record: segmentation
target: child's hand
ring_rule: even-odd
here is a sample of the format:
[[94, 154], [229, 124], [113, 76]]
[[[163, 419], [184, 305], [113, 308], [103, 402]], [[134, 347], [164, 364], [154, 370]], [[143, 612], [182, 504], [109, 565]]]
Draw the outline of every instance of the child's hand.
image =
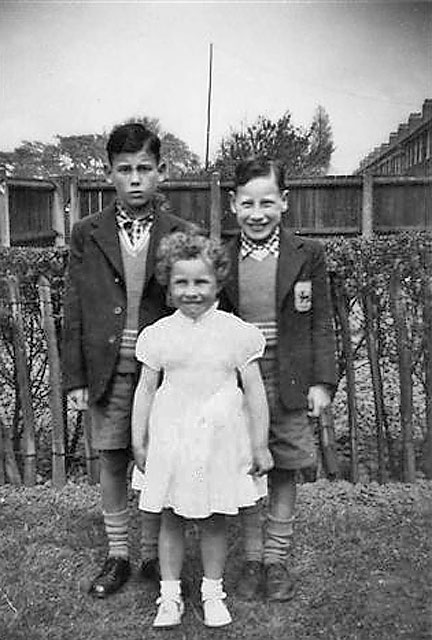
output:
[[311, 418], [320, 418], [321, 412], [331, 404], [331, 397], [330, 392], [327, 386], [322, 384], [318, 384], [310, 387], [308, 394], [308, 416]]
[[136, 465], [140, 471], [144, 473], [145, 471], [145, 464], [147, 457], [148, 452], [147, 447], [142, 446], [140, 447], [133, 447], [133, 452], [134, 458]]
[[274, 464], [272, 456], [268, 448], [264, 447], [259, 449], [254, 450], [253, 455], [253, 460], [252, 465], [248, 473], [251, 475], [260, 477], [266, 474], [273, 468]]

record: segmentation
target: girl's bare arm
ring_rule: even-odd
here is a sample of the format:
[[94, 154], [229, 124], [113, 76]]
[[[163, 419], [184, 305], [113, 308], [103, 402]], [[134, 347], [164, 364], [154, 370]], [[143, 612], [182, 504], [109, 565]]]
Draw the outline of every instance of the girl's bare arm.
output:
[[138, 384], [135, 391], [132, 413], [132, 445], [135, 461], [139, 469], [143, 472], [147, 455], [149, 418], [152, 405], [157, 388], [159, 377], [159, 372], [143, 364]]
[[246, 405], [248, 416], [248, 422], [252, 449], [253, 461], [252, 474], [262, 475], [268, 472], [273, 466], [273, 461], [268, 446], [269, 422], [269, 412], [264, 385], [262, 379], [258, 363], [256, 360], [247, 365], [241, 374]]

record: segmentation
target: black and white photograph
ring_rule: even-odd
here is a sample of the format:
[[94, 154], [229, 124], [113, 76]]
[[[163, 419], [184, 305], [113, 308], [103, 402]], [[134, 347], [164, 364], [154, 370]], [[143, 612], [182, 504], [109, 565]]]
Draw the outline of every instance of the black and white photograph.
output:
[[411, 0], [0, 0], [0, 640], [432, 640], [432, 2]]

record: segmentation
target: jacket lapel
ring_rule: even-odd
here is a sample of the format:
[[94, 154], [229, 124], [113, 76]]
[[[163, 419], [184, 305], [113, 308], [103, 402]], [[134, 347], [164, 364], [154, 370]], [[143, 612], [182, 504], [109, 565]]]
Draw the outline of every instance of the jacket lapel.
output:
[[277, 297], [277, 308], [280, 309], [286, 296], [292, 287], [295, 280], [304, 262], [305, 258], [304, 252], [302, 251], [303, 239], [281, 228], [280, 245], [279, 257], [277, 269], [276, 293]]
[[231, 269], [229, 277], [223, 288], [223, 293], [235, 311], [238, 311], [239, 301], [239, 267], [238, 263], [239, 259], [240, 243], [240, 234], [236, 238], [230, 241], [227, 246], [229, 252], [231, 263]]
[[123, 277], [124, 276], [123, 267], [118, 236], [115, 218], [115, 208], [114, 204], [110, 204], [107, 208], [102, 211], [98, 217], [92, 222], [93, 226], [93, 230], [91, 234], [94, 240], [106, 257], [116, 272]]

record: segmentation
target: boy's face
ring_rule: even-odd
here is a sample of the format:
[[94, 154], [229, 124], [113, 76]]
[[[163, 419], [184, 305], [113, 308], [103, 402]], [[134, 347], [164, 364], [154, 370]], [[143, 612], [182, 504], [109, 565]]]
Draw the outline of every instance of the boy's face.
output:
[[153, 155], [150, 154], [144, 149], [137, 152], [123, 152], [114, 156], [112, 164], [108, 166], [107, 172], [107, 178], [114, 186], [118, 196], [127, 209], [132, 210], [140, 209], [152, 198], [159, 184], [165, 178], [165, 166], [161, 163], [158, 165]]
[[246, 236], [256, 241], [264, 241], [280, 223], [282, 214], [287, 208], [287, 191], [281, 192], [276, 181], [275, 175], [272, 173], [267, 176], [254, 178], [244, 185], [237, 187], [236, 191], [231, 193], [231, 210], [236, 215], [238, 224]]

